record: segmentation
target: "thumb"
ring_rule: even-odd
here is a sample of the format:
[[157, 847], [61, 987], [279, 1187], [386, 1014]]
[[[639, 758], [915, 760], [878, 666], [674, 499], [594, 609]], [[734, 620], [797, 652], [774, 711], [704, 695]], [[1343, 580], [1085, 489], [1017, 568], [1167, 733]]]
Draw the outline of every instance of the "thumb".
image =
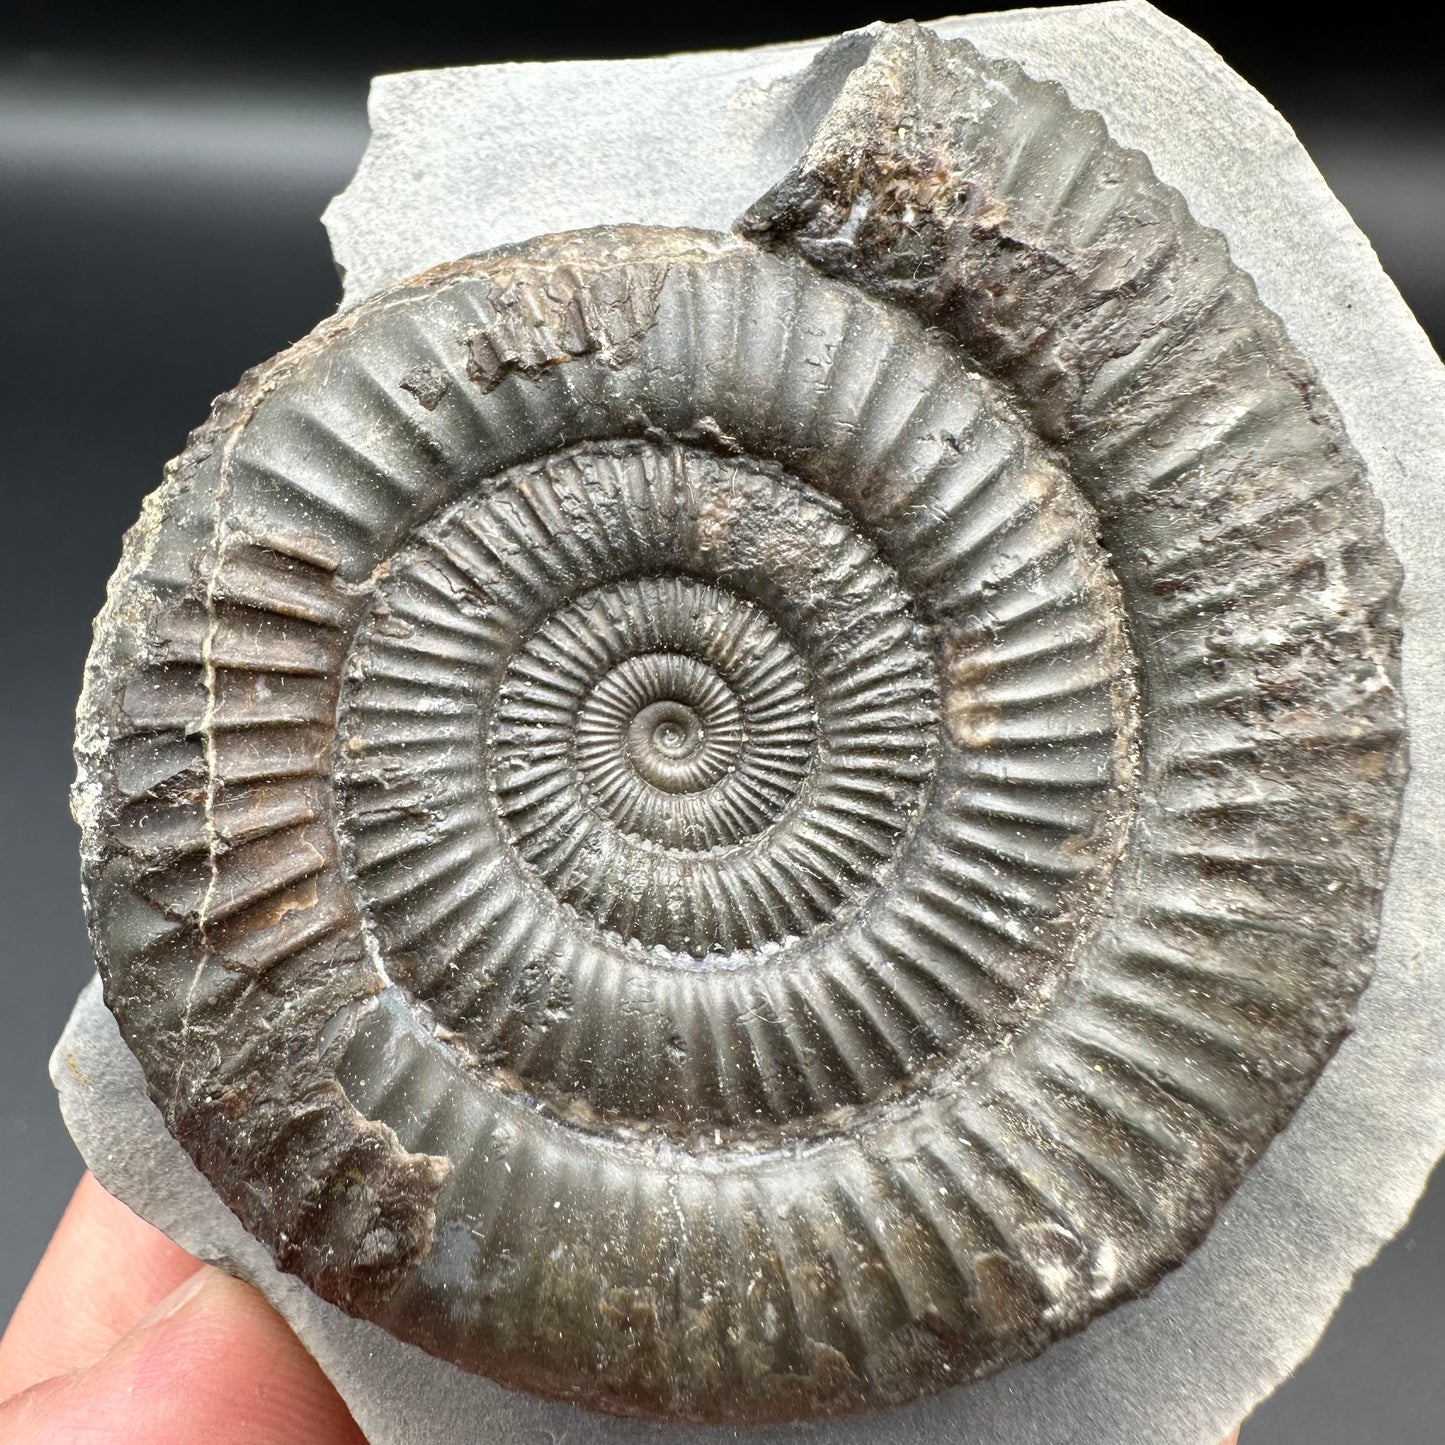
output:
[[256, 1291], [213, 1268], [203, 1266], [122, 1336], [100, 1359], [80, 1370], [37, 1384], [0, 1406], [0, 1445], [205, 1445], [366, 1445], [341, 1399], [286, 1325]]

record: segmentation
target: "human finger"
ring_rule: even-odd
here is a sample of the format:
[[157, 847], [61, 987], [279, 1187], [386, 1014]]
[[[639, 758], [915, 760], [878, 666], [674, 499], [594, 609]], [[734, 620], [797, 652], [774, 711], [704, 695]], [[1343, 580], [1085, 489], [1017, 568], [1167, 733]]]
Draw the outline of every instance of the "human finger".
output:
[[89, 1445], [174, 1445], [178, 1441], [233, 1445], [366, 1445], [341, 1399], [287, 1326], [256, 1291], [212, 1268], [202, 1266], [92, 1364], [35, 1385], [0, 1405], [0, 1445]]
[[41, 1381], [90, 1363], [99, 1358], [145, 1314], [199, 1268], [198, 1262], [110, 1195], [87, 1173], [81, 1180], [43, 1258], [0, 1341], [0, 1402]]

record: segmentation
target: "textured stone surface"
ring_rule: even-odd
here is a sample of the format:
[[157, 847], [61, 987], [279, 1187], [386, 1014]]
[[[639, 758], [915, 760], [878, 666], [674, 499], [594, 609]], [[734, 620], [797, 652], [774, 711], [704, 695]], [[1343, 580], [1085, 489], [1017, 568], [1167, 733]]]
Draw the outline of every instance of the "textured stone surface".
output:
[[[1226, 332], [1235, 345], [1213, 354], [1184, 356], [1185, 376], [1190, 365], [1215, 367], [1214, 375], [1227, 396], [1230, 384], [1251, 388], [1257, 415], [1282, 418], [1278, 423], [1244, 429], [1244, 463], [1250, 471], [1273, 466], [1282, 485], [1296, 482], [1317, 489], [1303, 510], [1312, 517], [1326, 519], [1322, 530], [1338, 539], [1353, 536], [1366, 539], [1371, 525], [1369, 510], [1351, 501], [1349, 474], [1352, 466], [1348, 448], [1340, 441], [1328, 404], [1313, 390], [1309, 369], [1288, 351], [1250, 308], [1253, 303], [1247, 287], [1236, 278], [1232, 283], [1221, 251], [1209, 256], [1198, 244], [1189, 245], [1181, 274], [1170, 278], [1169, 232], [1171, 225], [1178, 228], [1180, 215], [1166, 196], [1152, 219], [1147, 214], [1141, 218], [1124, 208], [1126, 222], [1148, 221], [1152, 228], [1147, 234], [1162, 238], [1164, 250], [1152, 257], [1153, 266], [1144, 274], [1117, 277], [1110, 285], [1096, 285], [1083, 296], [1080, 318], [1085, 324], [1102, 320], [1091, 332], [1088, 324], [1071, 326], [1064, 351], [1047, 334], [1029, 334], [1027, 347], [1018, 343], [1030, 327], [1037, 333], [1036, 315], [997, 303], [1023, 268], [1037, 270], [1038, 261], [1030, 261], [1030, 226], [1041, 227], [1037, 214], [1029, 215], [1027, 207], [1000, 223], [997, 196], [989, 194], [988, 118], [978, 127], [981, 140], [963, 163], [969, 174], [983, 178], [983, 185], [966, 197], [949, 192], [961, 163], [936, 138], [923, 137], [926, 144], [895, 155], [889, 152], [887, 167], [860, 170], [836, 164], [835, 157], [856, 152], [847, 137], [855, 132], [849, 127], [850, 108], [870, 118], [878, 108], [867, 91], [880, 75], [886, 82], [893, 56], [902, 53], [904, 78], [924, 76], [922, 99], [908, 96], [907, 87], [885, 86], [892, 93], [902, 95], [905, 113], [911, 101], [926, 104], [928, 84], [957, 83], [958, 73], [971, 73], [974, 62], [967, 55], [950, 56], [938, 51], [917, 34], [887, 40], [869, 67], [863, 67], [843, 86], [841, 100], [829, 125], [807, 153], [796, 172], [749, 218], [749, 229], [772, 244], [795, 246], [813, 261], [882, 292], [898, 296], [898, 277], [887, 272], [886, 260], [897, 253], [899, 240], [924, 246], [909, 273], [909, 278], [930, 274], [930, 265], [946, 280], [950, 266], [960, 265], [987, 273], [994, 260], [1001, 265], [998, 285], [982, 288], [983, 302], [969, 295], [950, 292], [946, 284], [916, 288], [907, 293], [908, 304], [917, 306], [932, 320], [941, 322], [1011, 384], [1031, 412], [1032, 426], [1046, 440], [1064, 445], [1072, 473], [1098, 507], [1106, 542], [1121, 568], [1135, 618], [1150, 619], [1149, 605], [1143, 601], [1144, 583], [1158, 580], [1161, 560], [1159, 544], [1145, 545], [1151, 525], [1161, 527], [1161, 536], [1208, 537], [1208, 547], [1222, 548], [1237, 571], [1238, 554], [1229, 552], [1227, 517], [1225, 526], [1208, 530], [1222, 519], [1218, 509], [1241, 501], [1241, 496], [1216, 493], [1212, 501], [1208, 469], [1197, 466], [1186, 468], [1193, 490], [1188, 494], [1192, 506], [1181, 509], [1183, 516], [1166, 517], [1164, 524], [1138, 507], [1114, 504], [1108, 488], [1119, 474], [1090, 454], [1090, 422], [1097, 423], [1101, 411], [1112, 415], [1114, 432], [1141, 434], [1149, 423], [1148, 401], [1151, 383], [1166, 397], [1179, 395], [1169, 365], [1189, 346], [1168, 349], [1161, 367], [1157, 356], [1139, 356], [1139, 340], [1172, 325], [1178, 334], [1189, 335], [1189, 288], [1179, 282], [1188, 279], [1189, 267], [1202, 265], [1209, 280], [1201, 289], [1201, 295], [1215, 296], [1222, 292], [1235, 311], [1226, 316]], [[1271, 747], [1297, 747], [1302, 740], [1310, 740], [1312, 746], [1323, 742], [1324, 747], [1317, 755], [1325, 758], [1323, 772], [1310, 773], [1310, 805], [1331, 806], [1332, 788], [1341, 790], [1339, 796], [1366, 797], [1372, 791], [1350, 776], [1350, 766], [1341, 770], [1328, 760], [1343, 734], [1311, 732], [1310, 713], [1337, 726], [1343, 720], [1346, 732], [1351, 728], [1350, 709], [1361, 708], [1357, 732], [1362, 744], [1350, 750], [1359, 759], [1375, 755], [1388, 758], [1392, 745], [1388, 686], [1383, 689], [1369, 681], [1368, 674], [1353, 673], [1349, 685], [1359, 690], [1323, 694], [1315, 686], [1323, 678], [1331, 676], [1330, 666], [1338, 668], [1338, 657], [1361, 655], [1360, 638], [1379, 627], [1384, 651], [1379, 654], [1389, 675], [1389, 616], [1378, 611], [1380, 601], [1388, 598], [1391, 581], [1388, 566], [1370, 560], [1370, 543], [1362, 549], [1351, 542], [1343, 555], [1350, 559], [1350, 565], [1334, 570], [1326, 561], [1322, 576], [1312, 590], [1329, 604], [1310, 616], [1310, 595], [1312, 591], [1308, 570], [1303, 574], [1295, 603], [1305, 611], [1295, 612], [1284, 633], [1296, 640], [1317, 637], [1320, 643], [1304, 645], [1306, 655], [1310, 647], [1323, 647], [1313, 665], [1290, 672], [1301, 653], [1297, 647], [1271, 642], [1259, 617], [1251, 618], [1254, 640], [1239, 638], [1235, 632], [1217, 633], [1205, 640], [1210, 676], [1240, 697], [1239, 678], [1246, 678], [1243, 695], [1258, 688], [1258, 695], [1271, 700], [1271, 707], [1254, 714], [1233, 712], [1233, 721], [1255, 731], [1251, 735], [1258, 746], [1266, 736]], [[370, 1261], [363, 1272], [352, 1271], [347, 1279], [318, 1279], [316, 1282], [326, 1291], [351, 1308], [373, 1309], [396, 1285], [395, 1268], [404, 1268], [412, 1255], [417, 1231], [428, 1227], [428, 1215], [405, 1208], [406, 1202], [431, 1197], [430, 1191], [444, 1186], [445, 1175], [435, 1161], [443, 1156], [399, 1142], [400, 1131], [384, 1125], [380, 1131], [370, 1131], [358, 1124], [328, 1096], [317, 1110], [317, 1127], [337, 1168], [373, 1172], [383, 1186], [377, 1191], [379, 1206], [358, 1212], [344, 1201], [339, 1208], [333, 1200], [318, 1210], [314, 1201], [300, 1201], [303, 1253], [306, 1229], [319, 1231], [315, 1238], [346, 1237], [349, 1229], [359, 1240], [372, 1244], [383, 1237], [387, 1245], [370, 1256], [362, 1249], [353, 1253]], [[1226, 998], [1223, 1004], [1252, 1014], [1255, 1038], [1274, 1067], [1259, 1076], [1260, 1098], [1274, 1097], [1274, 1105], [1260, 1106], [1235, 1097], [1223, 1112], [1235, 1107], [1234, 1123], [1246, 1119], [1246, 1135], [1262, 1139], [1278, 1116], [1277, 1109], [1288, 1107], [1312, 1068], [1311, 1059], [1319, 1060], [1347, 1021], [1349, 1002], [1364, 976], [1358, 967], [1332, 968], [1327, 976], [1335, 981], [1321, 986], [1317, 976], [1310, 983], [1311, 971], [1318, 969], [1328, 948], [1337, 960], [1368, 944], [1368, 928], [1352, 942], [1348, 928], [1326, 923], [1324, 929], [1310, 928], [1308, 916], [1301, 916], [1297, 907], [1291, 914], [1291, 923], [1304, 922], [1306, 926], [1286, 929], [1286, 935], [1294, 934], [1305, 950], [1290, 964], [1289, 943], [1283, 945], [1281, 977], [1301, 981], [1312, 999], [1307, 1007], [1316, 1010], [1300, 1035], [1290, 1035], [1290, 1009], [1306, 1007], [1302, 995], [1294, 1003], [1271, 997], [1264, 1018], [1259, 1017], [1259, 995], [1246, 986], [1236, 992], [1232, 1006]], [[1232, 1171], [1248, 1159], [1253, 1147], [1246, 1141], [1242, 1150], [1234, 1146], [1228, 1155], [1234, 1162], [1204, 1162], [1206, 1178], [1212, 1172], [1215, 1183], [1177, 1212], [1165, 1198], [1152, 1202], [1159, 1206], [1156, 1218], [1166, 1235], [1176, 1230], [1174, 1245], [1140, 1244], [1150, 1233], [1133, 1225], [1116, 1237], [1138, 1249], [1138, 1258], [1123, 1273], [1119, 1288], [1126, 1294], [1168, 1261], [1171, 1249], [1177, 1252], [1212, 1209], [1210, 1191], [1226, 1190], [1232, 1180]], [[1276, 825], [1283, 814], [1285, 828], [1268, 840], [1274, 845], [1285, 842], [1284, 852], [1262, 845], [1256, 829], [1256, 852], [1246, 853], [1236, 848], [1228, 859], [1216, 856], [1210, 860], [1211, 870], [1221, 867], [1252, 875], [1252, 882], [1223, 884], [1216, 876], [1206, 891], [1216, 901], [1225, 897], [1237, 904], [1242, 896], [1237, 890], [1255, 888], [1262, 880], [1259, 870], [1277, 869], [1264, 893], [1274, 893], [1280, 887], [1310, 888], [1310, 880], [1289, 867], [1291, 845], [1297, 863], [1299, 833], [1292, 832], [1296, 825], [1327, 827], [1317, 816], [1286, 806], [1281, 810], [1277, 791], [1267, 801], [1272, 803]], [[545, 347], [538, 351], [531, 339], [535, 332], [523, 332], [520, 345], [515, 334], [498, 346], [490, 338], [483, 348], [471, 345], [471, 368], [465, 380], [485, 396], [500, 386], [505, 387], [512, 372], [529, 387], [539, 384], [530, 378], [552, 363], [554, 353]], [[1107, 266], [1111, 241], [1119, 254], [1137, 254], [1139, 247], [1109, 234], [1107, 226], [1093, 228], [1091, 242], [1102, 235], [1102, 249], [1090, 253], [1088, 268], [1070, 263], [1069, 244], [1065, 241], [1046, 252], [1036, 246], [1034, 255], [1056, 262], [1063, 251], [1063, 262], [1046, 277], [1051, 286], [1047, 318], [1068, 318], [1070, 305], [1080, 306], [1078, 277], [1097, 282], [1100, 265]], [[1300, 510], [1300, 504], [1291, 504], [1287, 490], [1278, 487], [1251, 499], [1246, 490], [1241, 505], [1256, 508], [1249, 523], [1279, 558], [1318, 550], [1320, 540], [1265, 520], [1279, 506], [1286, 517]], [[1059, 1301], [1072, 1299], [1073, 1303], [1056, 1312], [1048, 1327], [1048, 1334], [1075, 1327], [1087, 1292], [1080, 1283], [1068, 1284], [1069, 1263], [1033, 1255], [1033, 1268], [1052, 1265]], [[400, 388], [416, 400], [424, 411], [435, 411], [446, 400], [435, 368], [412, 367], [400, 378]], [[1188, 564], [1181, 570], [1162, 548], [1164, 571], [1173, 565], [1174, 595], [1185, 597], [1185, 616], [1219, 605], [1199, 581], [1190, 582]], [[1151, 636], [1146, 626], [1141, 643], [1146, 665], [1153, 668], [1152, 679], [1158, 683], [1160, 666], [1167, 670], [1180, 658], [1169, 654], [1168, 644], [1175, 634], [1156, 617], [1158, 637]], [[294, 579], [294, 562], [311, 567], [336, 568], [346, 582], [345, 558], [319, 555], [316, 549], [293, 546], [281, 553], [289, 560], [281, 570]], [[1141, 331], [1130, 332], [1126, 320], [1122, 328], [1103, 301], [1124, 296], [1140, 306], [1147, 319]], [[966, 218], [966, 224], [910, 225], [903, 237], [888, 228], [899, 217], [911, 221], [920, 206], [919, 185], [927, 187], [924, 211], [935, 220], [956, 214]], [[975, 1326], [974, 1340], [996, 1334], [1006, 1340], [1012, 1332], [1013, 1344], [1002, 1347], [1015, 1357], [1020, 1352], [1019, 1340], [1030, 1338], [1033, 1327], [1022, 1320], [1022, 1337], [1017, 1333], [1020, 1325], [995, 1320], [979, 1334]], [[229, 576], [226, 567], [253, 579], [257, 566], [277, 572], [275, 561], [250, 555], [225, 556], [215, 575]], [[1108, 8], [1113, 24], [1128, 28], [1159, 24], [1144, 13], [1126, 7]], [[905, 1355], [902, 1379], [905, 1394], [915, 1383], [927, 1382], [930, 1369], [915, 1352], [911, 1360]], [[1086, 123], [1079, 133], [1079, 170], [1088, 164], [1092, 153], [1097, 164], [1100, 135]], [[1137, 993], [1130, 1000], [1131, 1007], [1153, 1012], [1152, 1062], [1156, 1064], [1167, 1051], [1160, 1049], [1157, 996], [1144, 1006]], [[1337, 899], [1342, 906], [1340, 917], [1368, 924], [1368, 897]], [[616, 336], [604, 330], [603, 345], [591, 347], [592, 351], [627, 351], [633, 335], [625, 325]], [[939, 654], [947, 663], [942, 669], [946, 716], [958, 711], [946, 702], [949, 686], [958, 687], [950, 647], [945, 645]], [[1091, 361], [1091, 347], [1109, 363], [1134, 355], [1134, 380], [1143, 372], [1144, 384], [1132, 384], [1128, 365], [1099, 373], [1096, 361]], [[889, 1398], [888, 1370], [865, 1371], [872, 1400]], [[957, 1358], [970, 1361], [966, 1369], [972, 1373], [1008, 1356], [965, 1352]], [[979, 1402], [957, 1408], [982, 1412], [983, 1421], [990, 1396], [982, 1389], [949, 1398]], [[192, 1144], [202, 1159], [212, 1141], [221, 1140], [224, 1131], [219, 1125], [201, 1131], [201, 1144]], [[1060, 26], [1061, 18], [1021, 17], [1016, 24], [1026, 27], [1044, 25], [1044, 51], [1047, 52], [1048, 25]], [[1301, 440], [1290, 442], [1288, 418], [1298, 410], [1307, 421]], [[1076, 1240], [1091, 1238], [1097, 1251], [1098, 1243], [1110, 1237], [1097, 1231], [1097, 1220], [1088, 1230], [1066, 1230]], [[832, 1386], [832, 1403], [866, 1402], [869, 1397]], [[1289, 1051], [1282, 1052], [1282, 1041], [1287, 1035], [1296, 1038], [1291, 1047], [1300, 1047], [1299, 1063], [1285, 1062], [1283, 1072], [1277, 1070]], [[1022, 1283], [1014, 1273], [1005, 1275], [1004, 1296], [1017, 1304]], [[1367, 450], [1371, 439], [1368, 424], [1358, 436], [1347, 400], [1341, 399], [1357, 443]], [[1105, 1325], [1096, 1325], [1082, 1343], [1097, 1342], [1099, 1354], [1107, 1353]], [[1208, 443], [1207, 423], [1219, 426], [1227, 419], [1227, 405], [1194, 430]], [[1343, 864], [1343, 872], [1368, 884], [1368, 864]], [[1057, 1077], [1032, 1103], [1058, 1103]], [[203, 997], [193, 983], [181, 1027], [188, 1027], [193, 1017], [192, 1003]], [[1147, 560], [1132, 572], [1122, 559], [1131, 546]], [[1176, 1130], [1176, 1138], [1199, 1142], [1198, 1122]], [[1235, 1046], [1252, 1031], [1238, 1026], [1238, 1020], [1225, 1031]], [[1079, 1135], [1076, 1121], [1069, 1145], [1105, 1137], [1096, 1130]], [[564, 336], [555, 355], [577, 357], [589, 350], [568, 345]], [[1271, 366], [1282, 366], [1286, 385], [1272, 391]], [[976, 742], [976, 709], [964, 731], [966, 746]], [[819, 1408], [819, 1397], [814, 1387], [805, 1388], [804, 1408]], [[1179, 321], [1170, 322], [1169, 305], [1184, 308], [1184, 330], [1179, 334]], [[1058, 98], [1027, 93], [1046, 111], [1050, 104], [1058, 106]], [[1312, 452], [1309, 437], [1334, 438], [1319, 452]], [[238, 946], [247, 946], [257, 931], [242, 929], [237, 933]], [[1177, 758], [1179, 750], [1157, 735], [1151, 741], [1163, 745], [1168, 756]], [[1034, 1378], [1055, 1360], [1055, 1350], [1039, 1366], [1029, 1367]], [[1363, 610], [1350, 622], [1351, 593], [1358, 597]], [[1274, 455], [1289, 460], [1287, 467], [1270, 463], [1271, 445], [1281, 448]], [[1085, 985], [1073, 981], [1061, 1000], [1065, 1006], [1072, 991], [1076, 996]], [[203, 891], [209, 900], [220, 896], [215, 878]], [[1343, 639], [1337, 635], [1341, 616], [1354, 635]], [[219, 633], [204, 642], [214, 661]], [[1130, 877], [1130, 884], [1151, 880], [1147, 869]], [[1199, 1048], [1198, 1020], [1190, 1027], [1195, 1051]], [[919, 132], [914, 127], [898, 126], [896, 131], [913, 136], [916, 142]], [[1168, 879], [1178, 885], [1178, 854]], [[1206, 337], [1219, 334], [1207, 325], [1194, 333]], [[1126, 1412], [1134, 1401], [1121, 1398], [1116, 1407]], [[1387, 966], [1392, 956], [1388, 952], [1389, 934], [1386, 934], [1386, 952], [1381, 956]], [[1068, 1367], [1061, 1363], [1044, 1378], [1051, 1378]], [[1365, 821], [1361, 839], [1367, 840], [1372, 823]], [[974, 1251], [975, 1268], [988, 1252]], [[1109, 1294], [1095, 1295], [1094, 1303], [1107, 1303]], [[1205, 1248], [1205, 1254], [1215, 1247], [1220, 1230]], [[1218, 445], [1206, 445], [1211, 457], [1217, 457]], [[1151, 283], [1162, 276], [1165, 283], [1151, 291]], [[953, 729], [952, 744], [960, 746], [958, 730]], [[1092, 379], [1091, 387], [1078, 385], [1079, 378]], [[1179, 1181], [1187, 1198], [1192, 1184]], [[1402, 1185], [1401, 1199], [1408, 1197], [1409, 1183]], [[1191, 775], [1191, 786], [1201, 783], [1200, 775]], [[1158, 827], [1150, 828], [1151, 840], [1157, 841]], [[1241, 984], [1237, 967], [1232, 974], [1235, 985]], [[625, 369], [631, 358], [623, 355], [619, 364]], [[1378, 819], [1388, 821], [1388, 803]], [[882, 153], [877, 146], [869, 148], [875, 159]], [[972, 1291], [975, 1298], [987, 1298], [987, 1292]], [[1289, 768], [1280, 769], [1288, 787]], [[1118, 418], [1127, 417], [1129, 427], [1118, 425]], [[1154, 660], [1155, 652], [1169, 660], [1163, 663]], [[1199, 518], [1207, 523], [1203, 535], [1199, 530]], [[1349, 370], [1340, 372], [1348, 387]], [[1000, 246], [1000, 236], [1005, 234], [1008, 246]], [[230, 1099], [222, 1097], [223, 1107], [231, 1107]], [[1119, 410], [1119, 396], [1123, 395], [1124, 412]], [[1046, 214], [1040, 230], [1049, 229]], [[1088, 970], [1079, 970], [1079, 976], [1087, 980]], [[1020, 1372], [1013, 1372], [1007, 1378], [1014, 1382]], [[398, 1203], [390, 1209], [389, 1200], [394, 1196]], [[1096, 39], [1097, 23], [1089, 30]], [[1248, 837], [1251, 826], [1247, 825], [1242, 836]], [[939, 73], [930, 81], [930, 68]], [[1210, 840], [1218, 838], [1215, 830], [1210, 831]], [[1161, 1438], [1158, 1433], [1138, 1438]], [[1130, 1162], [1140, 1168], [1139, 1156]], [[551, 335], [563, 336], [554, 326]], [[1324, 369], [1319, 354], [1313, 358]], [[1285, 874], [1278, 873], [1283, 858]], [[1327, 498], [1321, 511], [1320, 495]], [[1192, 698], [1196, 706], [1200, 700], [1198, 693]], [[1327, 943], [1317, 935], [1328, 933]], [[1199, 918], [1191, 926], [1198, 932]], [[979, 33], [989, 34], [989, 24]], [[1049, 188], [1037, 187], [1033, 195]], [[211, 696], [220, 696], [213, 685]], [[1347, 694], [1357, 701], [1345, 702]], [[1380, 794], [1388, 797], [1388, 786]], [[830, 1408], [827, 1398], [821, 1407]]]

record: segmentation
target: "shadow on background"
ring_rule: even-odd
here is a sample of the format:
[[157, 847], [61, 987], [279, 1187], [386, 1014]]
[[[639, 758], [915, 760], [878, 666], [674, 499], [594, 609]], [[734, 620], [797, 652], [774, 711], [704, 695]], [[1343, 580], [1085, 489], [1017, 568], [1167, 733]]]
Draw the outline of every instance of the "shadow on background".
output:
[[[247, 368], [303, 334], [336, 304], [338, 285], [317, 215], [350, 174], [365, 142], [365, 80], [373, 71], [494, 59], [643, 53], [804, 37], [903, 12], [852, 5], [777, 6], [766, 23], [729, 9], [648, 20], [608, 14], [576, 27], [543, 17], [429, 10], [425, 34], [361, 14], [249, 6], [244, 22], [189, 5], [150, 6], [143, 22], [121, 9], [11, 4], [0, 24], [0, 327], [0, 485], [3, 489], [0, 738], [0, 987], [0, 1320], [18, 1297], [81, 1166], [59, 1121], [44, 1068], [50, 1046], [91, 966], [78, 899], [75, 834], [66, 812], [71, 718], [90, 628], [125, 528], [213, 397]], [[1438, 344], [1445, 335], [1445, 85], [1434, 19], [1347, 37], [1317, 26], [1230, 21], [1218, 6], [1165, 6], [1198, 29], [1282, 107]], [[1243, 1445], [1438, 1445], [1445, 1433], [1445, 1186], [1436, 1185], [1407, 1231], [1360, 1280], [1316, 1354], [1244, 1430]]]

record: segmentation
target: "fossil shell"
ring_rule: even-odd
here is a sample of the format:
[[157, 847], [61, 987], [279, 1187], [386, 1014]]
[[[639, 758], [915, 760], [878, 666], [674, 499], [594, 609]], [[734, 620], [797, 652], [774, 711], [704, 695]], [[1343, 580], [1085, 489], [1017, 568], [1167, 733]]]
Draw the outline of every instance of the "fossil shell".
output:
[[87, 906], [108, 1000], [171, 1128], [245, 1225], [324, 1298], [472, 1371], [611, 1411], [699, 1420], [790, 1420], [898, 1402], [1009, 1366], [1147, 1288], [1187, 1253], [1340, 1042], [1365, 983], [1404, 772], [1394, 565], [1360, 467], [1330, 403], [1214, 233], [1058, 89], [909, 27], [887, 32], [848, 80], [798, 170], [752, 209], [735, 236], [628, 227], [542, 239], [431, 271], [326, 324], [221, 399], [133, 530], [96, 635], [77, 736]]

